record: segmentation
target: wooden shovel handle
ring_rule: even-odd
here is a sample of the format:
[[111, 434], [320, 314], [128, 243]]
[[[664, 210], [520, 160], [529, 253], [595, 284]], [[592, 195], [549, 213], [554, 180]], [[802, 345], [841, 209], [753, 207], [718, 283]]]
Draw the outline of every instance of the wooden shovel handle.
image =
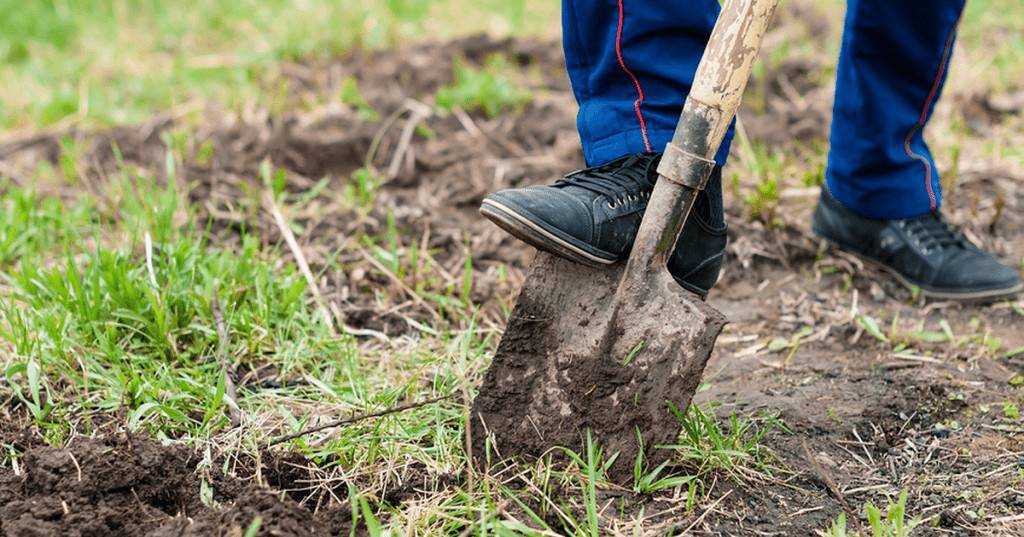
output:
[[627, 273], [639, 277], [652, 270], [662, 270], [672, 252], [698, 192], [703, 189], [714, 167], [714, 158], [738, 109], [762, 42], [779, 0], [727, 0], [718, 19], [696, 73], [694, 82], [686, 101], [672, 141], [667, 146], [658, 169], [661, 179], [656, 183], [627, 265]]
[[[696, 73], [694, 81], [672, 141], [669, 145], [708, 159], [714, 158], [739, 107], [763, 40], [780, 0], [728, 0], [723, 8]], [[672, 161], [659, 168], [659, 172], [668, 179], [676, 179]]]

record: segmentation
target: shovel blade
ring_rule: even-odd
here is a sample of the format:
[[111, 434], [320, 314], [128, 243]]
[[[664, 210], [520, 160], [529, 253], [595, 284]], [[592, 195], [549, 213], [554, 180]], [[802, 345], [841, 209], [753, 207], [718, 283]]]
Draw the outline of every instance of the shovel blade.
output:
[[494, 358], [472, 407], [470, 433], [476, 465], [508, 459], [532, 460], [562, 446], [582, 454], [588, 430], [607, 455], [619, 453], [608, 477], [625, 484], [631, 478], [634, 462], [641, 449], [650, 468], [671, 457], [670, 451], [654, 447], [675, 442], [681, 428], [669, 406], [684, 410], [693, 397], [714, 344], [726, 321], [720, 313], [677, 285], [666, 270], [654, 275], [644, 293], [615, 298], [623, 273], [622, 264], [601, 268], [583, 266], [539, 251], [531, 267]]

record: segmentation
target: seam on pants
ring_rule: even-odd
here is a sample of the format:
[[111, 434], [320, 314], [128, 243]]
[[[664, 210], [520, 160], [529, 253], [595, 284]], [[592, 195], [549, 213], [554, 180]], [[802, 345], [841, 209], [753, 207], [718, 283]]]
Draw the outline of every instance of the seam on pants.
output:
[[931, 211], [937, 210], [938, 206], [937, 197], [932, 184], [933, 169], [930, 161], [924, 155], [914, 152], [911, 146], [913, 139], [926, 125], [929, 111], [937, 95], [950, 59], [959, 21], [954, 25], [946, 41], [941, 61], [930, 91], [923, 105], [921, 114], [917, 122], [908, 133], [904, 141], [904, 148], [907, 155], [912, 159], [921, 162], [925, 168], [925, 175], [924, 180]]
[[648, 134], [646, 121], [641, 109], [641, 106], [645, 99], [644, 92], [638, 79], [635, 75], [627, 66], [622, 51], [622, 37], [625, 17], [624, 10], [624, 0], [618, 0], [618, 21], [615, 46], [618, 62], [620, 67], [633, 83], [637, 93], [637, 98], [634, 102], [634, 110], [638, 120], [645, 149], [648, 153], [653, 150]]

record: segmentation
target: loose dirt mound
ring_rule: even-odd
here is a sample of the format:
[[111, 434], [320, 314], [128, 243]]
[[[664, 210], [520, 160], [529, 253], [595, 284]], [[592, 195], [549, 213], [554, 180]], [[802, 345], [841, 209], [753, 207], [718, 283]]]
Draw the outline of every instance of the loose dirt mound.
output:
[[230, 506], [222, 510], [208, 510], [195, 517], [187, 518], [180, 516], [169, 523], [162, 526], [151, 534], [155, 537], [198, 537], [216, 535], [230, 536], [241, 535], [251, 527], [259, 528], [259, 535], [290, 536], [315, 536], [348, 535], [348, 530], [337, 527], [329, 528], [330, 521], [320, 521], [307, 509], [287, 498], [282, 499], [281, 494], [265, 490], [252, 490], [234, 500]]
[[209, 480], [215, 502], [228, 504], [226, 509], [211, 508], [200, 500], [202, 472], [196, 468], [199, 460], [192, 451], [182, 447], [164, 446], [148, 440], [107, 438], [77, 439], [66, 449], [37, 445], [28, 449], [18, 463], [19, 472], [7, 471], [0, 477], [0, 533], [10, 536], [161, 536], [240, 535], [259, 517], [261, 535], [337, 535], [341, 527], [330, 519], [333, 511], [316, 515], [285, 495], [222, 477]]
[[193, 512], [201, 509], [191, 474], [195, 467], [187, 450], [162, 447], [148, 441], [120, 444], [96, 440], [81, 440], [71, 449], [40, 447], [29, 450], [21, 461], [21, 476], [5, 475], [3, 487], [2, 527], [8, 535], [48, 535], [65, 534], [100, 535], [115, 532], [132, 535], [142, 535], [158, 526], [162, 520], [182, 512]]

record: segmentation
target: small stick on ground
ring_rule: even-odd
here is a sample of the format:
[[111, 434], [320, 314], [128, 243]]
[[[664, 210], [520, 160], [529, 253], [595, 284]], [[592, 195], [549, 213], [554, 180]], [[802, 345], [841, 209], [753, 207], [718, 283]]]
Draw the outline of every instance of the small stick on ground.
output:
[[515, 145], [508, 140], [484, 131], [480, 129], [468, 114], [460, 107], [457, 106], [452, 109], [453, 114], [465, 129], [472, 135], [479, 138], [485, 142], [490, 142], [503, 149], [515, 157], [520, 158], [527, 156], [527, 152], [521, 148]]
[[386, 174], [386, 178], [389, 180], [396, 178], [404, 161], [417, 126], [424, 120], [430, 117], [432, 111], [430, 107], [420, 102], [413, 99], [407, 99], [405, 106], [412, 112], [400, 136], [399, 141]]
[[812, 470], [818, 479], [822, 482], [833, 497], [853, 520], [856, 520], [857, 512], [851, 509], [839, 487], [831, 476], [813, 455], [806, 441], [801, 442], [805, 457], [810, 464]]
[[68, 449], [67, 454], [74, 465], [76, 469], [77, 473], [77, 481], [80, 483], [83, 479], [81, 466], [79, 464], [73, 453]]
[[732, 490], [729, 490], [707, 507], [702, 514], [689, 525], [682, 533], [682, 535], [686, 535], [699, 524], [727, 497], [731, 494]]
[[264, 204], [273, 217], [275, 222], [291, 251], [297, 265], [306, 280], [323, 321], [333, 336], [337, 336], [333, 317], [327, 307], [320, 289], [314, 277], [304, 254], [271, 192], [269, 190], [264, 192]]
[[350, 326], [345, 323], [345, 317], [335, 302], [331, 301], [329, 305], [330, 310], [340, 327], [347, 333], [353, 336], [360, 337], [371, 337], [376, 339], [385, 344], [391, 344], [390, 338], [382, 332], [376, 330], [355, 328]]
[[242, 421], [242, 416], [237, 404], [237, 390], [233, 378], [233, 367], [229, 364], [228, 353], [228, 334], [221, 307], [219, 303], [217, 286], [214, 288], [211, 300], [211, 308], [215, 322], [218, 339], [217, 359], [224, 375], [225, 387], [225, 394], [228, 399], [228, 413], [230, 422], [233, 427], [238, 427]]
[[[473, 461], [473, 434], [471, 414], [472, 406], [472, 398], [464, 378], [463, 379], [462, 388], [463, 397], [465, 426], [464, 439], [464, 446], [467, 460]], [[466, 464], [468, 490], [475, 490], [476, 478], [475, 469], [473, 464]]]
[[364, 160], [364, 167], [371, 170], [374, 170], [373, 162], [376, 158], [377, 152], [381, 144], [386, 133], [408, 109], [407, 105], [397, 109], [382, 122], [381, 127], [371, 141], [370, 145]]
[[440, 319], [441, 317], [437, 310], [430, 305], [413, 289], [394, 273], [385, 266], [370, 253], [360, 247], [359, 253], [378, 270], [390, 279], [418, 305], [423, 307], [436, 319]]
[[376, 412], [354, 416], [305, 429], [299, 432], [279, 437], [270, 441], [269, 446], [277, 445], [300, 437], [327, 429], [351, 424], [365, 420], [402, 412], [408, 410], [418, 408], [450, 399], [453, 395], [446, 395], [426, 400], [402, 405]]

